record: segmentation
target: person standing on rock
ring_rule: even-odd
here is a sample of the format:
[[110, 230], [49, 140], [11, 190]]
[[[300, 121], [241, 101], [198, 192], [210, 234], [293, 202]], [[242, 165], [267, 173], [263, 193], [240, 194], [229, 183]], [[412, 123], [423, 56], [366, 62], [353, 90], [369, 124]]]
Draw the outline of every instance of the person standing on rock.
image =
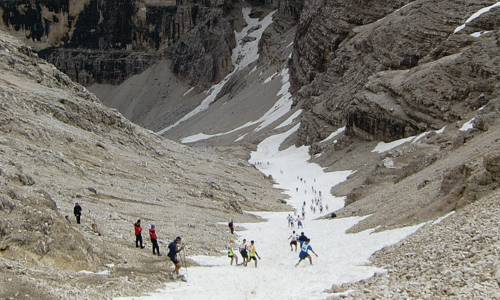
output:
[[74, 209], [73, 211], [76, 218], [76, 220], [77, 224], [81, 224], [81, 215], [82, 209], [80, 205], [78, 204], [80, 203], [75, 203]]
[[234, 234], [234, 223], [232, 217], [229, 221], [228, 226], [231, 234]]
[[182, 251], [184, 247], [182, 246], [181, 245], [182, 241], [181, 237], [177, 237], [174, 241], [170, 243], [168, 247], [169, 251], [167, 255], [174, 265], [175, 266], [175, 270], [173, 272], [174, 275], [179, 276], [179, 272], [181, 268], [181, 263], [179, 259], [177, 254]]
[[156, 230], [154, 224], [151, 224], [151, 226], [149, 230], [150, 239], [152, 244], [153, 255], [157, 254], [155, 255], [161, 256], [160, 253], [159, 245], [158, 243]]
[[307, 239], [303, 244], [301, 248], [301, 252], [299, 254], [299, 260], [295, 267], [299, 266], [300, 263], [307, 258], [309, 259], [310, 265], [312, 265], [313, 264], [311, 256], [309, 253], [310, 250], [317, 258], [318, 256], [314, 251], [310, 245], [310, 239]]
[[254, 260], [255, 264], [255, 268], [257, 268], [258, 263], [257, 262], [257, 257], [260, 261], [261, 257], [258, 254], [256, 248], [255, 243], [252, 239], [249, 251], [249, 261]]
[[134, 225], [134, 229], [136, 240], [136, 248], [140, 248], [139, 247], [142, 249], [144, 248], [143, 243], [142, 233], [141, 220], [137, 220], [136, 224], [135, 222]]

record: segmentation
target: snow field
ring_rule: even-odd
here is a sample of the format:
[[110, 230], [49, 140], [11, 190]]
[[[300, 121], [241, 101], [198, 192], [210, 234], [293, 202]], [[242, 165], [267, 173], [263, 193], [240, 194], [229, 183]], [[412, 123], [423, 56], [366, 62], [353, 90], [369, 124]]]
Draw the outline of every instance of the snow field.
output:
[[[307, 209], [304, 232], [311, 240], [311, 245], [320, 258], [313, 257], [314, 266], [305, 261], [298, 267], [293, 267], [298, 260], [298, 253], [290, 251], [288, 237], [291, 232], [286, 219], [288, 212], [272, 212], [258, 213], [266, 222], [247, 224], [237, 224], [246, 227], [246, 231], [238, 232], [240, 239], [255, 240], [258, 253], [262, 257], [256, 270], [251, 262], [248, 267], [229, 266], [229, 259], [225, 256], [217, 257], [193, 256], [197, 262], [208, 267], [189, 268], [187, 275], [188, 283], [168, 283], [164, 289], [138, 299], [322, 299], [328, 295], [323, 292], [333, 284], [361, 280], [383, 270], [368, 265], [370, 256], [376, 251], [388, 245], [394, 244], [417, 230], [419, 226], [409, 227], [377, 233], [370, 230], [355, 234], [346, 234], [345, 231], [363, 219], [362, 217], [327, 220], [314, 220], [318, 215], [311, 216], [311, 212]], [[308, 147], [291, 147], [280, 151], [280, 145], [299, 129], [300, 123], [287, 131], [265, 139], [251, 155], [250, 162], [256, 165], [264, 174], [273, 176], [277, 188], [283, 189], [285, 194], [289, 196], [288, 203], [298, 210], [305, 200], [309, 205], [311, 199], [321, 191], [324, 204], [328, 204], [331, 211], [343, 207], [343, 198], [335, 197], [329, 193], [332, 187], [346, 180], [353, 171], [326, 172], [319, 165], [309, 162]]]

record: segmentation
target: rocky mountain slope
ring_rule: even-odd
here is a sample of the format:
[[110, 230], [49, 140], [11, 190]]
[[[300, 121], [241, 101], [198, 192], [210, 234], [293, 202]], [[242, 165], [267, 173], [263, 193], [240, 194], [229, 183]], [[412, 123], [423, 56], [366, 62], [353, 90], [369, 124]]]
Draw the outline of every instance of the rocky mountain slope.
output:
[[[120, 5], [129, 5], [126, 34], [121, 36], [118, 19], [102, 1], [88, 0], [57, 8], [34, 0], [22, 6], [2, 2], [3, 22], [10, 32], [25, 37], [49, 59], [75, 79], [87, 85], [113, 107], [144, 126], [184, 142], [197, 143], [201, 147], [187, 148], [164, 140], [127, 122], [116, 111], [105, 109], [91, 94], [34, 56], [28, 49], [4, 35], [2, 84], [5, 99], [27, 99], [2, 102], [8, 136], [1, 144], [8, 158], [2, 172], [5, 184], [5, 215], [26, 198], [32, 207], [45, 207], [54, 220], [70, 212], [72, 202], [84, 198], [98, 222], [112, 228], [102, 237], [95, 237], [89, 228], [77, 230], [61, 221], [54, 226], [63, 233], [69, 232], [85, 251], [72, 249], [44, 256], [48, 262], [73, 270], [84, 267], [100, 271], [109, 261], [121, 266], [112, 271], [111, 281], [125, 294], [123, 273], [134, 271], [132, 288], [154, 286], [159, 282], [136, 283], [150, 278], [142, 264], [134, 264], [130, 250], [112, 249], [116, 257], [94, 245], [109, 242], [110, 233], [119, 232], [125, 244], [132, 220], [147, 213], [171, 235], [178, 231], [188, 234], [193, 225], [205, 234], [193, 237], [196, 251], [213, 253], [218, 245], [207, 238], [214, 232], [212, 223], [244, 209], [281, 209], [279, 201], [268, 203], [262, 200], [281, 198], [266, 187], [269, 182], [247, 168], [243, 160], [226, 162], [206, 146], [215, 146], [226, 155], [243, 157], [265, 138], [300, 124], [300, 129], [282, 145], [310, 145], [311, 161], [331, 171], [356, 170], [348, 181], [334, 188], [333, 193], [346, 197], [346, 207], [336, 212], [339, 217], [368, 216], [349, 230], [355, 232], [371, 228], [381, 230], [430, 221], [454, 211], [438, 226], [427, 227], [407, 241], [377, 253], [372, 261], [389, 272], [363, 282], [332, 287], [332, 293], [354, 290], [349, 297], [358, 299], [409, 298], [498, 298], [498, 233], [494, 224], [498, 223], [500, 126], [500, 4], [490, 0], [302, 1], [298, 0], [212, 1], [122, 1]], [[54, 39], [57, 18], [28, 26], [25, 21], [62, 10], [68, 21], [92, 16], [82, 24], [94, 24], [96, 31], [83, 30], [93, 44], [81, 43], [77, 26], [65, 31], [64, 38]], [[260, 57], [233, 74], [233, 51], [257, 40]], [[3, 262], [16, 276], [28, 272], [19, 285], [29, 281], [35, 262], [27, 258], [22, 264]], [[48, 238], [41, 244], [21, 241], [13, 243], [34, 257], [52, 240]], [[181, 216], [171, 212], [181, 205], [195, 213]], [[68, 259], [62, 263], [50, 260], [64, 255], [84, 258], [88, 261]], [[44, 23], [53, 25], [37, 38], [32, 35]], [[53, 278], [43, 281], [48, 296], [65, 292], [46, 288]], [[171, 128], [167, 127], [195, 110], [193, 117]], [[68, 270], [76, 283], [91, 280]], [[96, 65], [83, 68], [77, 56]], [[264, 25], [269, 27], [257, 38], [252, 35]], [[204, 110], [195, 111], [207, 99], [211, 101]], [[247, 17], [241, 7], [252, 6]], [[250, 21], [259, 25], [244, 30]], [[125, 208], [122, 218], [113, 214]], [[107, 25], [119, 31], [105, 31]], [[191, 172], [193, 166], [199, 166], [199, 172]], [[28, 159], [36, 154], [43, 160]], [[69, 182], [62, 188], [56, 182]], [[262, 23], [271, 16], [271, 24]], [[16, 219], [11, 227], [22, 222]]]
[[[156, 224], [163, 254], [167, 242], [178, 235], [184, 236], [189, 246], [189, 254], [214, 254], [224, 245], [226, 230], [220, 230], [216, 223], [225, 221], [232, 216], [238, 221], [256, 219], [242, 212], [249, 210], [285, 209], [277, 191], [272, 190], [270, 182], [240, 158], [227, 156], [223, 158], [210, 150], [195, 150], [163, 139], [131, 123], [116, 111], [103, 106], [96, 97], [51, 65], [39, 58], [31, 49], [0, 31], [0, 264], [3, 274], [0, 280], [0, 299], [79, 299], [86, 298], [97, 299], [120, 295], [130, 295], [157, 288], [167, 280], [168, 266], [164, 258], [152, 258], [146, 237], [147, 250], [135, 249], [132, 223], [141, 218], [146, 231], [149, 224]], [[83, 208], [82, 225], [75, 225], [72, 209], [75, 202], [79, 202]]]

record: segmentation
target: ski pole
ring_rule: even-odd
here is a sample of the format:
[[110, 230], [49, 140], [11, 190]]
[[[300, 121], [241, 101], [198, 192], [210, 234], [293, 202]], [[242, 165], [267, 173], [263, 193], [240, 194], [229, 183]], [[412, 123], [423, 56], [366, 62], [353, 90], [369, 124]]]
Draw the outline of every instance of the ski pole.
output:
[[186, 273], [186, 277], [188, 277], [188, 271], [186, 259], [186, 247], [183, 252], [183, 261]]

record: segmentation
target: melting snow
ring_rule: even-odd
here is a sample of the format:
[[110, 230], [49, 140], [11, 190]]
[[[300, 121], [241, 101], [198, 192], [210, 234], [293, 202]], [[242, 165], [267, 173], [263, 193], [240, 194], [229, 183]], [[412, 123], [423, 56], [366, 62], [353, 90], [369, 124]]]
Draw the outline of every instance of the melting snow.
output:
[[454, 33], [458, 33], [459, 32], [465, 28], [467, 24], [471, 22], [482, 15], [483, 14], [488, 12], [492, 9], [496, 7], [500, 7], [500, 1], [490, 6], [482, 8], [476, 12], [465, 21], [465, 23], [457, 27], [454, 31]]

